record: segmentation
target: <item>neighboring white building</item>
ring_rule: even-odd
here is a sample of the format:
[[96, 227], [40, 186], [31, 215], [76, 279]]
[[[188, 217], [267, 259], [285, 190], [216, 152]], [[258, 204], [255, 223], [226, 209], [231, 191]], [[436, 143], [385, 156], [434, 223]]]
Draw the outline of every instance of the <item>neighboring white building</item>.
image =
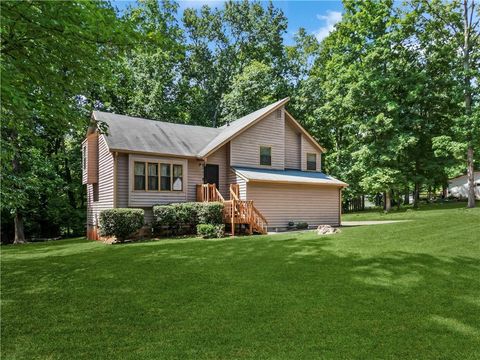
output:
[[[466, 199], [468, 196], [468, 180], [467, 175], [462, 175], [455, 178], [449, 180], [448, 192], [448, 196], [449, 196], [461, 199]], [[480, 171], [474, 172], [475, 186], [475, 195], [476, 199], [480, 199]]]

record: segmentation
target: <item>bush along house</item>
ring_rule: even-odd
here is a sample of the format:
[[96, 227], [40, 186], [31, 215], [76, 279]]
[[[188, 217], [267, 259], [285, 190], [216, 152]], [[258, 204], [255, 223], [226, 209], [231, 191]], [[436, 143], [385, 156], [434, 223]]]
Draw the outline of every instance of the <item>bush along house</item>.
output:
[[218, 128], [195, 126], [164, 122], [97, 111], [92, 113], [92, 122], [82, 146], [83, 183], [87, 186], [87, 236], [91, 239], [98, 239], [99, 214], [103, 209], [120, 208], [144, 208], [145, 223], [151, 223], [153, 218], [152, 209], [153, 205], [195, 201], [204, 202], [218, 201], [224, 204], [224, 221], [226, 228], [233, 234], [241, 224], [251, 233], [264, 233], [268, 230], [279, 231], [288, 227], [290, 222], [301, 222], [313, 226], [321, 224], [339, 226], [341, 222], [341, 191], [347, 184], [321, 172], [321, 156], [325, 151], [301, 125], [285, 110], [286, 98]]

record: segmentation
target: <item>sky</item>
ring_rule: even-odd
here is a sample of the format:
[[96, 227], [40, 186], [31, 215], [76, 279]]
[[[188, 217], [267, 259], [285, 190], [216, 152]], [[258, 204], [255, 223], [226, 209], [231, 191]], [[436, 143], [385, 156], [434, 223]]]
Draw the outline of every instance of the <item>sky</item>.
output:
[[[342, 13], [343, 9], [341, 1], [327, 0], [305, 1], [286, 0], [284, 1], [273, 1], [274, 5], [278, 8], [282, 9], [288, 20], [288, 30], [284, 37], [285, 44], [289, 45], [293, 43], [293, 36], [300, 27], [304, 27], [308, 33], [314, 34], [318, 40], [322, 40], [332, 30], [335, 23], [341, 20]], [[186, 1], [179, 1], [179, 14], [183, 13], [183, 10], [187, 8], [199, 8], [206, 4], [212, 7], [222, 7], [225, 1], [213, 0], [190, 0]], [[129, 0], [114, 0], [112, 4], [122, 11], [128, 6], [135, 3], [135, 1]], [[261, 3], [267, 5], [267, 1]]]

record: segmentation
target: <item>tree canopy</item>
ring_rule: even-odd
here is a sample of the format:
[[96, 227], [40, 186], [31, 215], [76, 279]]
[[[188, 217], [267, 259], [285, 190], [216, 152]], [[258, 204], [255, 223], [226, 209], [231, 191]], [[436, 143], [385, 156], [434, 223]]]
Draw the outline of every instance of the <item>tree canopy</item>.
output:
[[[288, 18], [272, 3], [227, 1], [222, 7], [205, 6], [180, 12], [175, 1], [140, 0], [121, 13], [105, 1], [69, 1], [61, 4], [54, 1], [1, 1], [1, 39], [2, 185], [1, 189], [2, 237], [12, 237], [14, 224], [25, 223], [26, 237], [48, 237], [82, 233], [85, 219], [85, 192], [81, 184], [80, 145], [89, 122], [92, 108], [165, 121], [208, 126], [219, 126], [286, 96], [290, 97], [289, 111], [328, 151], [324, 159], [324, 170], [351, 184], [344, 198], [380, 193], [400, 204], [400, 197], [413, 191], [417, 200], [422, 189], [432, 190], [444, 188], [448, 178], [468, 171], [471, 183], [480, 149], [479, 71], [480, 67], [479, 5], [473, 0], [439, 1], [411, 0], [400, 3], [390, 0], [344, 0], [344, 17], [323, 41], [319, 42], [304, 29], [297, 29], [293, 45], [285, 45]], [[24, 235], [17, 232], [17, 240], [21, 241]]]

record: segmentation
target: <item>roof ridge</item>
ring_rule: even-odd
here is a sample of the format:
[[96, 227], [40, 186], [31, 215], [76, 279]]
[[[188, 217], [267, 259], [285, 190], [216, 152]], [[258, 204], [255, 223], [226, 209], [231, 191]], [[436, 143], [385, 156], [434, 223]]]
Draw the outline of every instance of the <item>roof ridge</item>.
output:
[[172, 122], [163, 120], [159, 120], [144, 118], [138, 116], [134, 116], [103, 111], [95, 110], [94, 109], [93, 113], [98, 113], [111, 115], [138, 120], [143, 121], [149, 121], [153, 122], [169, 124], [176, 125], [201, 128], [214, 129], [220, 130], [222, 128], [218, 127], [213, 127], [209, 126], [197, 125], [188, 124]]
[[[248, 114], [228, 124], [230, 125], [219, 127], [222, 131], [215, 137], [202, 149], [198, 155], [199, 157], [203, 157], [207, 155], [212, 151], [223, 145], [227, 141], [238, 135], [240, 133], [247, 127], [254, 124], [257, 120], [270, 113], [277, 109], [278, 107], [282, 106], [290, 100], [290, 98], [286, 97]], [[241, 124], [241, 120], [245, 122], [245, 124]], [[232, 132], [233, 128], [233, 133], [228, 135], [228, 132]], [[236, 126], [239, 129], [235, 129]], [[224, 139], [221, 139], [223, 135]]]

